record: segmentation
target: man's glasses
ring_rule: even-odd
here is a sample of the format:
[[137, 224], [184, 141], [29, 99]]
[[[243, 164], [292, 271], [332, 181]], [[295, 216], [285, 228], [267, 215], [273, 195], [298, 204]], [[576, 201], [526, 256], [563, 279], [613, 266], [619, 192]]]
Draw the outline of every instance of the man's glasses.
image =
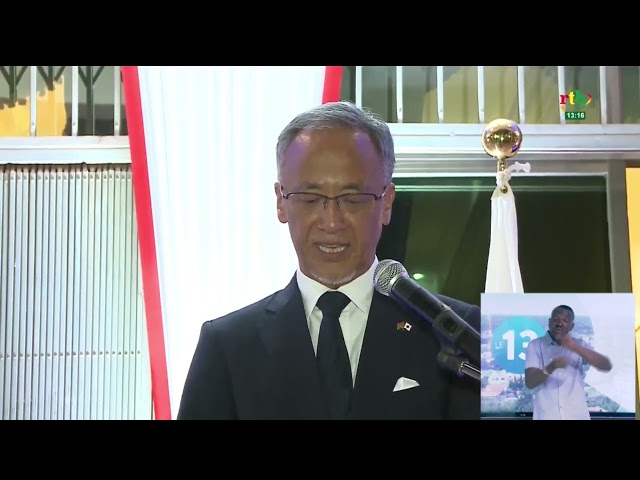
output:
[[325, 208], [330, 200], [335, 201], [339, 209], [348, 213], [353, 214], [359, 213], [370, 209], [375, 202], [381, 199], [385, 195], [387, 186], [385, 186], [381, 195], [377, 195], [370, 193], [347, 193], [332, 197], [317, 193], [303, 192], [292, 192], [285, 195], [284, 189], [281, 185], [281, 191], [283, 199], [290, 201], [293, 207], [301, 211], [312, 212], [320, 209], [320, 207]]

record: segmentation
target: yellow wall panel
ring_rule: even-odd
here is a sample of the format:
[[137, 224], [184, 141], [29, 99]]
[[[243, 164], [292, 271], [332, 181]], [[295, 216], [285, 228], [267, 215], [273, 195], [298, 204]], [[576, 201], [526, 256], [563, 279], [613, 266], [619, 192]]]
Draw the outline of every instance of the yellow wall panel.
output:
[[[635, 326], [636, 342], [636, 357], [638, 378], [637, 385], [640, 383], [640, 359], [637, 354], [638, 349], [640, 345], [640, 168], [626, 168], [626, 175], [627, 200], [629, 235], [631, 272], [632, 282], [632, 290], [635, 295], [636, 307], [636, 322]], [[639, 397], [636, 412], [636, 419], [640, 414], [640, 399]]]
[[[61, 81], [54, 83], [54, 90], [47, 90], [43, 93], [38, 92], [36, 101], [37, 115], [36, 136], [60, 136], [64, 135], [67, 119], [65, 96], [64, 80], [61, 76]], [[24, 104], [17, 103], [13, 106], [4, 105], [0, 110], [0, 137], [19, 137], [30, 136], [30, 111], [32, 98], [27, 97]]]

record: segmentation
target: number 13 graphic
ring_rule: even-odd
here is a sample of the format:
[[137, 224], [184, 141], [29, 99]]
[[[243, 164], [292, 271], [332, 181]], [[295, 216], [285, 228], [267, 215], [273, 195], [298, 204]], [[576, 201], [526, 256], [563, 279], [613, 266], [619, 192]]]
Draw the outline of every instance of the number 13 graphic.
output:
[[[507, 360], [515, 360], [515, 330], [509, 330], [503, 334], [502, 339], [506, 341], [507, 345]], [[522, 350], [518, 355], [519, 358], [524, 361], [526, 358], [525, 352], [530, 342], [539, 336], [534, 331], [530, 330], [524, 330], [519, 333], [519, 337], [524, 339], [528, 339], [528, 341], [522, 341], [521, 346]]]
[[526, 358], [526, 350], [531, 341], [546, 334], [546, 328], [532, 318], [526, 317], [511, 317], [501, 322], [491, 336], [491, 343], [492, 363], [498, 368], [506, 371], [510, 373], [520, 374], [524, 373]]

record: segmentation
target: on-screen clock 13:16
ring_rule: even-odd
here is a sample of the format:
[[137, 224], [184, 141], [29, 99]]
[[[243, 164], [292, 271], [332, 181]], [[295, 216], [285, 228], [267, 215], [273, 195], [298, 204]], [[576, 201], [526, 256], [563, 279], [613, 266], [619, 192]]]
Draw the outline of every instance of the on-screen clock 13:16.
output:
[[584, 111], [575, 111], [569, 112], [565, 111], [564, 113], [565, 117], [565, 120], [572, 121], [579, 121], [586, 120], [586, 112]]

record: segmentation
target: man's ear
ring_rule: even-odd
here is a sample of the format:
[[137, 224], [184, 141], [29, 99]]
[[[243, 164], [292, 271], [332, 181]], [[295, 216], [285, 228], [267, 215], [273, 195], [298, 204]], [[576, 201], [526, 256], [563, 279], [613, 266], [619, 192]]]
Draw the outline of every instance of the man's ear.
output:
[[395, 197], [395, 185], [391, 182], [387, 187], [384, 195], [382, 199], [383, 204], [382, 221], [383, 225], [388, 225], [391, 220], [392, 208]]
[[282, 196], [282, 191], [280, 183], [276, 182], [274, 185], [274, 189], [277, 199], [276, 201], [277, 215], [279, 221], [284, 224], [287, 223], [287, 216], [284, 207], [284, 200]]

